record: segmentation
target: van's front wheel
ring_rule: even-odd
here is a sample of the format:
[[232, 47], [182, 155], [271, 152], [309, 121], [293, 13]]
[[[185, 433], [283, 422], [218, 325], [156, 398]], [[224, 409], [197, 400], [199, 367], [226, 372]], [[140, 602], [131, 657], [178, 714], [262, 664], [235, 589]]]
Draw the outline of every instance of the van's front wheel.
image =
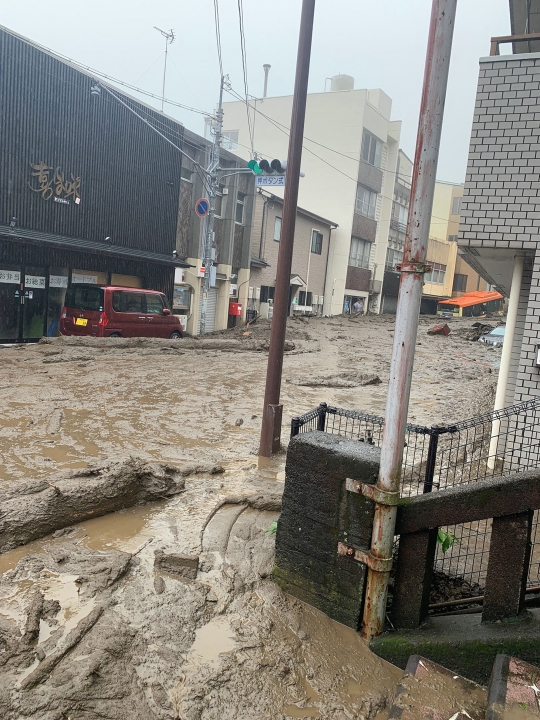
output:
[[173, 331], [170, 335], [170, 339], [180, 339], [182, 338], [182, 334], [178, 331]]

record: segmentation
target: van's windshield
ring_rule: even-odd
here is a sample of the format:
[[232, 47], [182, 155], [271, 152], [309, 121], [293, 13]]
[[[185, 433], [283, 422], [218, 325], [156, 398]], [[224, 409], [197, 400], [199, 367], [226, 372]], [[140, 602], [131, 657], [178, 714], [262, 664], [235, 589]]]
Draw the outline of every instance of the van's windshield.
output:
[[104, 293], [104, 289], [100, 287], [79, 285], [71, 287], [67, 289], [64, 305], [68, 308], [93, 311], [103, 311]]

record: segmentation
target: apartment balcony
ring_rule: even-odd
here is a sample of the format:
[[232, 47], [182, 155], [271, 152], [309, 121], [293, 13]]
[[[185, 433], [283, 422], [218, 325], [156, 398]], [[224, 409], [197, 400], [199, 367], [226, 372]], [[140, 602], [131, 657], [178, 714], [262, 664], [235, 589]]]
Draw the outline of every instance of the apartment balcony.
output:
[[404, 234], [406, 233], [406, 224], [400, 222], [394, 219], [392, 219], [390, 223], [390, 228], [395, 231], [399, 233]]

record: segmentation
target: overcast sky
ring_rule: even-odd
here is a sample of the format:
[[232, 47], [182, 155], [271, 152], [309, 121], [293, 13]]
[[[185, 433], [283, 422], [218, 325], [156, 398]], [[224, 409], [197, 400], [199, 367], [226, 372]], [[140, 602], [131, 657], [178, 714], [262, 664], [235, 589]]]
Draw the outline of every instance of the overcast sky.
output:
[[[96, 0], [59, 5], [35, 0], [0, 0], [0, 23], [53, 50], [151, 92], [161, 94], [164, 40], [152, 26], [175, 30], [177, 38], [170, 47], [166, 97], [202, 110], [213, 111], [220, 83], [215, 38], [213, 0]], [[341, 72], [355, 77], [355, 88], [381, 88], [393, 99], [393, 119], [403, 121], [401, 146], [411, 158], [414, 150], [431, 0], [317, 0], [310, 78], [310, 92], [323, 91], [325, 78]], [[442, 180], [463, 182], [478, 73], [478, 58], [489, 54], [490, 36], [510, 34], [508, 0], [459, 0], [438, 176]], [[268, 95], [281, 95], [293, 92], [301, 0], [243, 0], [249, 91], [256, 96], [262, 95], [264, 62], [271, 65]], [[238, 11], [238, 0], [219, 0], [223, 64], [236, 91], [243, 92]], [[169, 107], [165, 110], [195, 132], [203, 134], [203, 116]], [[159, 107], [158, 101], [145, 100]]]

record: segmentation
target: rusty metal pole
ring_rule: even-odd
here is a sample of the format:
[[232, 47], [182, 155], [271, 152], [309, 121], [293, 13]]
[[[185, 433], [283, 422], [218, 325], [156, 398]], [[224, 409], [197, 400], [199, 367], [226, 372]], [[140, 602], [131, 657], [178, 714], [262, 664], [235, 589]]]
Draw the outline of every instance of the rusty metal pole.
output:
[[370, 552], [371, 558], [366, 590], [362, 631], [363, 636], [369, 640], [382, 632], [384, 627], [389, 576], [389, 561], [392, 556], [397, 509], [394, 501], [399, 495], [403, 452], [419, 314], [426, 258], [447, 83], [457, 0], [433, 0], [411, 191], [411, 199], [403, 259], [400, 269], [400, 282], [382, 446], [380, 470], [377, 486], [384, 501], [376, 504]]
[[259, 454], [263, 458], [268, 458], [280, 447], [282, 407], [279, 403], [280, 395], [287, 316], [288, 312], [291, 269], [298, 195], [310, 60], [315, 4], [315, 0], [303, 0], [301, 18], [296, 73], [286, 174], [286, 180], [274, 299], [274, 308], [272, 320]]

